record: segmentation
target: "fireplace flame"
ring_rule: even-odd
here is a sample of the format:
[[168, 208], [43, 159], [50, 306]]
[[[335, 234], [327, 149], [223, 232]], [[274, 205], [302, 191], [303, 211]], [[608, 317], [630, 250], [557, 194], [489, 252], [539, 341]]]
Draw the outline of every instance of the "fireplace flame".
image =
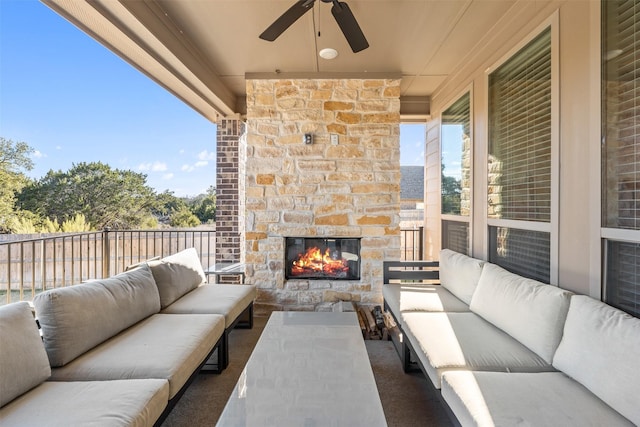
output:
[[337, 275], [341, 273], [347, 273], [349, 269], [348, 263], [346, 259], [335, 259], [331, 257], [330, 249], [328, 248], [322, 253], [320, 249], [316, 247], [310, 247], [306, 253], [298, 255], [298, 259], [292, 262], [292, 275], [298, 275], [310, 273], [320, 273], [320, 272], [331, 275]]

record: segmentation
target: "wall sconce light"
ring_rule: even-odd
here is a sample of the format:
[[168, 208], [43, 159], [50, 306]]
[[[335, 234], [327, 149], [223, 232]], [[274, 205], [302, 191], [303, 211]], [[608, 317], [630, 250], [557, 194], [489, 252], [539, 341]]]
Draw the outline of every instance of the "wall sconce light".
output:
[[313, 143], [313, 135], [310, 133], [305, 133], [303, 137], [303, 142], [308, 145], [314, 144]]

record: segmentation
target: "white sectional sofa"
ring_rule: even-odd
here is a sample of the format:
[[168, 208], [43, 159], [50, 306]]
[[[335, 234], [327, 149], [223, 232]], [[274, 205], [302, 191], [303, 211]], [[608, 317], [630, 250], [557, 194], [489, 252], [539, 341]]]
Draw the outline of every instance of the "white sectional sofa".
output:
[[[28, 304], [9, 305], [0, 312], [0, 331], [14, 330], [32, 337], [31, 341], [22, 345], [9, 344], [19, 339], [12, 335], [0, 335], [0, 370], [0, 425], [61, 425], [149, 426], [161, 423], [194, 377], [214, 354], [218, 372], [228, 364], [227, 334], [244, 313], [248, 314], [250, 327], [255, 286], [245, 285], [208, 285], [195, 249], [191, 248], [154, 262], [143, 263], [126, 272], [110, 278], [43, 292], [34, 298], [35, 313], [41, 327], [41, 340]], [[15, 382], [15, 377], [29, 376], [27, 365], [13, 366], [11, 360], [30, 358], [30, 353], [39, 354], [36, 366], [43, 365], [29, 381]], [[51, 404], [56, 404], [53, 412], [61, 417], [42, 418]], [[86, 412], [85, 422], [76, 422], [75, 416]], [[92, 408], [91, 412], [75, 407], [80, 403]], [[43, 407], [42, 411], [34, 411], [35, 402]], [[14, 311], [25, 311], [25, 305], [29, 319], [23, 313], [16, 315]], [[95, 391], [95, 399], [83, 393]], [[7, 367], [11, 368], [10, 375], [4, 375]], [[128, 397], [132, 392], [141, 397]], [[110, 392], [118, 395], [110, 399]]]
[[50, 381], [51, 367], [31, 309], [27, 301], [0, 306], [0, 425], [5, 426], [150, 426], [161, 416], [169, 399], [169, 382], [165, 379], [139, 379], [131, 380], [62, 382]]
[[513, 274], [495, 265], [444, 249], [440, 257], [440, 285], [400, 284], [384, 284], [385, 306], [394, 316], [402, 332], [406, 370], [410, 353], [436, 389], [441, 389], [442, 397], [456, 422], [464, 426], [567, 425], [575, 426], [632, 425], [640, 423], [640, 320], [596, 300]]
[[[227, 368], [229, 361], [228, 335], [235, 328], [253, 328], [253, 302], [257, 293], [255, 285], [238, 285], [208, 284], [203, 270], [195, 249], [190, 248], [171, 256], [148, 262], [160, 292], [161, 313], [168, 314], [218, 314], [224, 316], [225, 329], [222, 338], [221, 355], [221, 369]], [[182, 282], [181, 277], [186, 269], [186, 275], [191, 275], [191, 280], [187, 282]], [[183, 287], [176, 289], [175, 283], [182, 283]]]

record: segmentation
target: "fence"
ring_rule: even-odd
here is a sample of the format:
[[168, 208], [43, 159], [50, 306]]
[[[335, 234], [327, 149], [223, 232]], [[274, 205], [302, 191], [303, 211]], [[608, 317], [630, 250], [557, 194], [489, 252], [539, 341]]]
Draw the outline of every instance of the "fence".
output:
[[424, 227], [419, 227], [412, 229], [401, 229], [401, 260], [406, 261], [418, 261], [423, 260], [423, 235]]
[[[29, 239], [0, 242], [0, 305], [21, 300], [31, 300], [34, 294], [47, 289], [67, 286], [89, 280], [109, 277], [125, 270], [128, 266], [151, 258], [167, 256], [189, 247], [195, 247], [205, 268], [213, 265], [215, 261], [215, 230], [136, 230], [114, 231], [105, 230], [100, 232], [72, 233], [58, 233]], [[418, 228], [401, 230], [401, 260], [423, 260], [423, 227]]]
[[29, 300], [38, 292], [53, 288], [67, 286], [84, 281], [109, 277], [125, 270], [128, 266], [151, 258], [167, 256], [189, 247], [195, 247], [205, 268], [214, 263], [215, 257], [215, 230], [137, 230], [115, 231], [106, 230], [99, 232], [53, 234], [27, 240], [0, 242], [0, 304], [23, 300]]

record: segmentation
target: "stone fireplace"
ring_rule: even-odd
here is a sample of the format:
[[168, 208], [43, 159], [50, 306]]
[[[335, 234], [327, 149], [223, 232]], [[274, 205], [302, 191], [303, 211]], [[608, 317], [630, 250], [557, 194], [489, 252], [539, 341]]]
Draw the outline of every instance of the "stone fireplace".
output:
[[360, 280], [360, 238], [285, 237], [285, 253], [284, 257], [285, 279], [336, 280]]
[[[400, 232], [399, 228], [400, 194], [399, 135], [400, 79], [329, 79], [325, 80], [247, 79], [247, 135], [240, 142], [240, 188], [242, 260], [246, 266], [246, 282], [257, 285], [258, 291], [255, 307], [257, 313], [278, 310], [329, 310], [337, 301], [352, 301], [358, 304], [373, 305], [382, 303], [382, 260], [400, 258]], [[353, 248], [336, 250], [335, 238], [358, 243], [357, 274], [342, 278], [342, 274], [317, 276], [308, 269], [298, 276], [293, 274], [287, 260], [288, 250], [287, 237], [306, 238], [320, 245], [321, 256], [335, 256], [355, 269]]]

